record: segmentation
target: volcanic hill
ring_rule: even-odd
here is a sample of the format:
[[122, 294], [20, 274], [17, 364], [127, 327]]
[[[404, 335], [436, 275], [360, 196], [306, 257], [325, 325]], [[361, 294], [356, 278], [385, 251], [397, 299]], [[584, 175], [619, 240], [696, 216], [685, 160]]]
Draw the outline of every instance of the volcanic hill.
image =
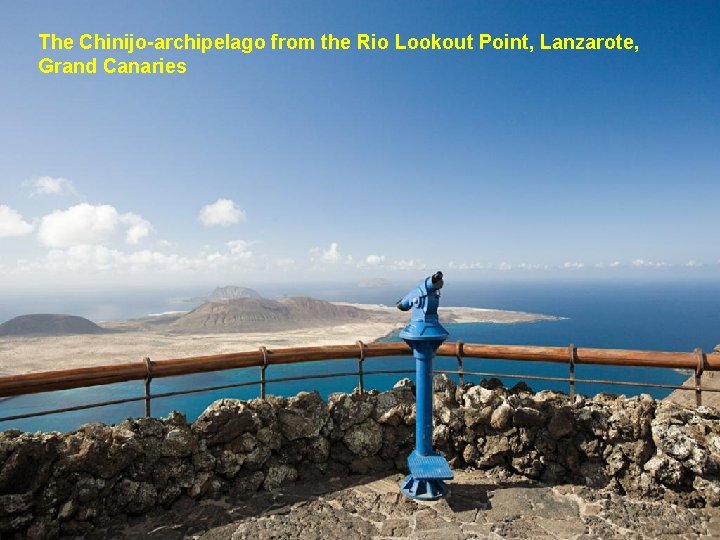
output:
[[87, 334], [102, 334], [110, 332], [89, 320], [79, 316], [56, 314], [29, 314], [19, 316], [0, 324], [0, 336], [53, 336]]
[[361, 322], [371, 319], [375, 314], [371, 311], [345, 305], [339, 305], [309, 297], [290, 297], [278, 300], [242, 297], [225, 300], [212, 300], [201, 305], [168, 325], [167, 330], [182, 333], [225, 333], [274, 331], [337, 325], [353, 322]]
[[242, 298], [254, 298], [259, 299], [263, 297], [258, 292], [253, 289], [244, 287], [233, 286], [216, 287], [212, 294], [208, 300], [226, 300]]

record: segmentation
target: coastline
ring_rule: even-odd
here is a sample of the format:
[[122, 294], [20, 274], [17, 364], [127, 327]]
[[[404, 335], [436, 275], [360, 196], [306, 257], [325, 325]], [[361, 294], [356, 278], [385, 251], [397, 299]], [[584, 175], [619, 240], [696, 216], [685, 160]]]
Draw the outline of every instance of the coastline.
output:
[[[270, 349], [277, 348], [353, 343], [358, 340], [373, 342], [387, 337], [407, 323], [408, 315], [392, 307], [369, 304], [347, 304], [336, 302], [341, 305], [350, 305], [369, 311], [368, 320], [337, 325], [329, 325], [280, 331], [208, 334], [170, 333], [146, 324], [154, 318], [148, 317], [132, 321], [116, 321], [105, 323], [104, 327], [116, 331], [108, 334], [5, 338], [0, 343], [0, 373], [7, 375], [132, 362], [148, 356], [154, 360], [218, 354], [251, 350], [264, 346]], [[462, 324], [483, 323], [510, 324], [562, 319], [560, 317], [522, 312], [460, 307], [440, 307], [441, 322]]]
[[[696, 404], [695, 392], [690, 390], [674, 390], [664, 399], [685, 407], [695, 408]], [[712, 371], [705, 371], [702, 376], [702, 386], [707, 388], [720, 390], [720, 372]], [[702, 392], [702, 402], [704, 406], [720, 408], [720, 392]], [[690, 375], [682, 384], [686, 386], [694, 386], [695, 382], [694, 375]]]

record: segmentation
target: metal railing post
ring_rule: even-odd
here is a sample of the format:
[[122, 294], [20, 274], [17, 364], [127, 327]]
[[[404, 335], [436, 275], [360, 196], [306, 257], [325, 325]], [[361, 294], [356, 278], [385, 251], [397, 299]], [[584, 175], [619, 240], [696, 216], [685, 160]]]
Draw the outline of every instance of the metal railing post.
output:
[[260, 347], [260, 351], [263, 357], [263, 363], [261, 367], [260, 396], [262, 399], [266, 399], [266, 383], [267, 385], [266, 376], [266, 371], [268, 364], [268, 352], [265, 346]]
[[696, 355], [697, 359], [697, 365], [695, 371], [695, 387], [696, 405], [701, 407], [702, 403], [702, 385], [701, 387], [702, 376], [705, 366], [705, 356], [701, 348], [696, 348], [694, 351]]
[[[9, 421], [127, 403], [144, 402], [146, 416], [151, 416], [151, 399], [249, 386], [260, 385], [261, 396], [266, 398], [266, 384], [271, 382], [275, 383], [300, 380], [358, 376], [359, 391], [365, 394], [364, 375], [395, 374], [408, 374], [408, 370], [389, 370], [385, 369], [364, 371], [365, 356], [406, 356], [411, 350], [405, 343], [376, 342], [368, 344], [358, 341], [352, 344], [267, 350], [264, 346], [258, 350], [188, 358], [153, 361], [148, 357], [130, 364], [114, 365], [100, 365], [76, 369], [14, 375], [0, 375], [0, 397], [31, 394], [131, 381], [144, 381], [145, 392], [132, 397], [12, 415], [0, 416], [0, 423]], [[476, 343], [444, 343], [438, 350], [439, 356], [454, 357], [458, 360], [458, 370], [436, 370], [449, 376], [456, 375], [463, 384], [465, 376], [502, 378], [569, 382], [571, 399], [576, 398], [575, 385], [579, 383], [626, 386], [689, 391], [695, 392], [697, 406], [702, 405], [702, 394], [707, 392], [720, 394], [720, 388], [702, 385], [702, 376], [705, 370], [720, 371], [720, 352], [706, 354], [699, 348], [689, 352], [630, 350], [583, 348], [581, 358], [575, 345], [562, 347], [477, 344]], [[576, 378], [574, 366], [578, 363], [598, 365], [651, 367], [690, 370], [694, 371], [694, 380], [686, 384], [675, 384], [582, 378]], [[251, 367], [261, 367], [261, 379], [190, 389], [151, 394], [151, 382], [153, 378], [168, 377]], [[569, 363], [569, 377], [557, 377], [465, 371], [463, 363], [465, 357], [479, 359], [513, 360]], [[274, 364], [292, 364], [306, 361], [358, 359], [357, 371], [327, 372], [280, 378], [267, 379], [266, 372], [271, 354]]]
[[360, 394], [364, 394], [364, 374], [363, 365], [365, 358], [365, 344], [359, 340], [355, 343], [359, 346], [358, 370], [358, 374], [359, 388]]
[[148, 357], [144, 357], [144, 361], [146, 369], [146, 377], [144, 383], [145, 397], [144, 395], [145, 411], [145, 416], [150, 418], [151, 414], [151, 398], [150, 387], [152, 379], [152, 360]]
[[463, 353], [463, 347], [464, 343], [461, 339], [456, 342], [456, 355], [458, 367], [458, 381], [461, 386], [464, 384]]
[[575, 362], [577, 358], [577, 348], [571, 343], [568, 347], [569, 371], [569, 396], [572, 401], [575, 397]]

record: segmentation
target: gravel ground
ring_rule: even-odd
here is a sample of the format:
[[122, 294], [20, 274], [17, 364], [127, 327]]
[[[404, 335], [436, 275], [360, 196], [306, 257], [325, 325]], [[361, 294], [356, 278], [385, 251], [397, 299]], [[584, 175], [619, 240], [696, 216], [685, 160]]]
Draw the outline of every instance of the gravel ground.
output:
[[448, 540], [514, 538], [543, 539], [621, 539], [720, 538], [720, 509], [698, 509], [677, 507], [664, 502], [644, 501], [573, 485], [547, 486], [530, 484], [524, 479], [494, 479], [479, 471], [456, 471], [449, 498], [435, 503], [417, 503], [406, 499], [398, 493], [399, 474], [381, 478], [357, 477], [310, 485], [297, 484], [286, 491], [261, 492], [251, 499], [244, 501], [229, 498], [199, 502], [181, 498], [168, 512], [148, 515], [131, 522], [124, 521], [113, 524], [86, 537], [90, 540], [102, 538], [142, 538], [168, 540], [191, 538], [206, 540], [335, 539], [425, 539]]

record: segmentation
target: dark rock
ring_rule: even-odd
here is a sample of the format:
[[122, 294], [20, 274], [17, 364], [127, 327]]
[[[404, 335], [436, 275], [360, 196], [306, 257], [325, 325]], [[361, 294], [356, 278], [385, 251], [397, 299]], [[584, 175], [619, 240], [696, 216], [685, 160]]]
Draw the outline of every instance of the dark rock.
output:
[[331, 444], [330, 451], [330, 455], [331, 461], [339, 462], [345, 464], [350, 463], [355, 456], [342, 441], [336, 441]]
[[23, 513], [31, 509], [33, 505], [33, 495], [32, 491], [20, 494], [9, 494], [0, 496], [0, 517]]
[[326, 471], [327, 467], [321, 466], [317, 463], [315, 463], [304, 461], [297, 466], [298, 476], [298, 480], [302, 482], [313, 482], [322, 480], [326, 478]]
[[277, 416], [281, 433], [290, 441], [303, 437], [315, 437], [319, 435], [322, 428], [329, 416], [329, 411], [328, 407], [317, 392], [301, 392], [296, 397], [288, 399], [288, 406], [279, 410]]
[[247, 470], [253, 471], [260, 470], [271, 455], [271, 449], [265, 446], [257, 446], [254, 450], [245, 457], [244, 465]]
[[98, 487], [95, 478], [89, 475], [80, 475], [76, 484], [78, 502], [85, 503], [91, 501], [97, 498], [99, 493]]
[[40, 516], [34, 520], [27, 530], [26, 540], [53, 540], [59, 537], [60, 530], [60, 526], [58, 521], [50, 516]]
[[514, 385], [509, 391], [512, 394], [529, 393], [533, 393], [532, 388], [528, 384], [523, 381], [520, 381]]
[[[308, 444], [306, 439], [296, 439], [298, 440], [288, 441], [277, 453], [277, 458], [280, 463], [291, 464], [295, 464], [300, 462], [305, 457]], [[314, 439], [322, 439], [322, 437], [318, 437]]]
[[517, 427], [539, 427], [544, 425], [544, 419], [541, 413], [535, 409], [527, 407], [520, 407], [513, 413], [513, 425]]
[[580, 467], [580, 471], [587, 485], [594, 488], [605, 488], [610, 480], [609, 474], [608, 476], [603, 465], [601, 462], [589, 461], [581, 463]]
[[59, 438], [53, 434], [40, 434], [34, 435], [24, 434], [17, 437], [0, 433], [6, 456], [0, 467], [0, 494], [20, 494], [29, 491], [35, 491], [46, 482], [50, 475], [50, 466], [58, 454]]
[[256, 432], [258, 427], [252, 411], [242, 401], [231, 399], [223, 399], [214, 403], [207, 409], [200, 416], [192, 425], [193, 430], [206, 440], [208, 446], [229, 442], [248, 431]]
[[264, 427], [257, 431], [256, 441], [272, 450], [279, 450], [282, 443], [282, 435], [279, 430], [274, 427]]
[[124, 480], [118, 485], [117, 492], [117, 502], [120, 508], [124, 509], [128, 514], [139, 514], [144, 512], [153, 507], [157, 499], [157, 495], [155, 487], [151, 484], [144, 482], [136, 482], [129, 480]]
[[213, 478], [212, 472], [198, 472], [194, 477], [193, 483], [187, 491], [188, 496], [195, 498], [199, 497], [205, 493], [210, 489]]
[[227, 444], [227, 449], [233, 452], [240, 453], [247, 453], [252, 451], [257, 445], [258, 439], [251, 433], [247, 432], [242, 435], [231, 442]]
[[504, 387], [503, 382], [498, 379], [493, 377], [489, 379], [484, 379], [480, 382], [479, 386], [491, 390], [503, 389]]
[[366, 457], [375, 454], [380, 450], [383, 440], [383, 434], [382, 427], [372, 419], [368, 419], [361, 424], [352, 427], [344, 434], [343, 439], [348, 448], [352, 453], [362, 457]]
[[343, 432], [352, 426], [362, 423], [373, 413], [375, 407], [370, 395], [357, 393], [349, 394], [335, 393], [330, 396], [328, 404], [335, 428]]
[[61, 523], [60, 528], [63, 535], [81, 537], [86, 533], [92, 530], [93, 527], [92, 524], [86, 521], [70, 520]]
[[158, 493], [157, 502], [160, 505], [165, 508], [169, 507], [172, 503], [180, 497], [182, 493], [182, 487], [176, 484], [171, 484], [164, 489]]
[[320, 437], [316, 437], [308, 440], [306, 450], [308, 459], [315, 463], [323, 463], [327, 461], [330, 453], [330, 445], [327, 439]]
[[277, 489], [283, 485], [295, 481], [297, 478], [297, 470], [292, 466], [281, 464], [272, 464], [266, 469], [263, 485], [263, 489], [270, 491]]
[[397, 426], [403, 423], [407, 423], [407, 420], [414, 415], [415, 401], [414, 388], [407, 378], [395, 384], [397, 385], [390, 391], [381, 393], [375, 397], [375, 406], [373, 417], [379, 423]]
[[574, 416], [571, 409], [567, 408], [563, 408], [556, 410], [552, 416], [548, 426], [548, 431], [553, 438], [557, 439], [570, 434], [574, 431]]
[[161, 455], [169, 457], [182, 457], [190, 455], [197, 450], [198, 442], [196, 435], [191, 430], [188, 426], [177, 426], [167, 431], [161, 446]]
[[229, 450], [223, 450], [216, 462], [215, 468], [215, 472], [227, 478], [233, 478], [240, 470], [246, 459], [246, 455], [233, 452]]
[[235, 478], [235, 486], [238, 492], [242, 495], [248, 494], [253, 494], [258, 491], [258, 490], [263, 483], [265, 476], [262, 471], [254, 471], [252, 472], [243, 472]]

